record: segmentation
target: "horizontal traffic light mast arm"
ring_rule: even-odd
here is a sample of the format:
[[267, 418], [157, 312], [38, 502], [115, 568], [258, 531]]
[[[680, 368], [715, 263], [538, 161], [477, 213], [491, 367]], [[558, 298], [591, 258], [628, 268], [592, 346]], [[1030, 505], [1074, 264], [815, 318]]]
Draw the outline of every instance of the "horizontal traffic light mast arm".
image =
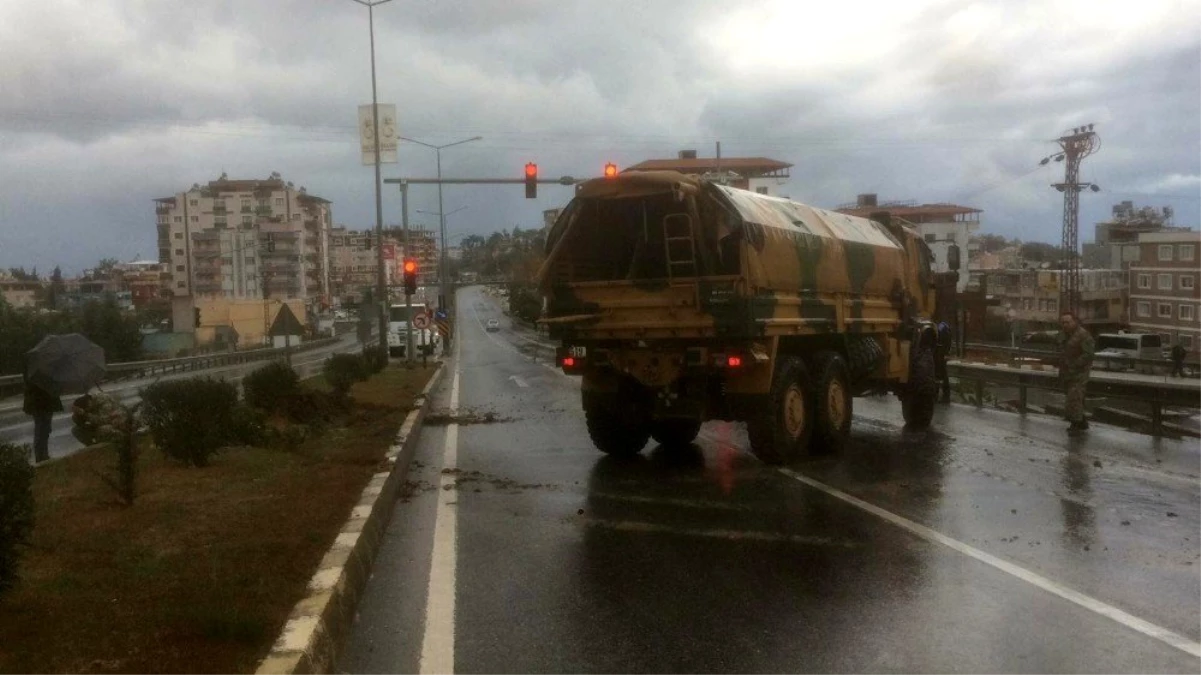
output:
[[[516, 184], [525, 185], [527, 178], [394, 178], [382, 181], [387, 184]], [[589, 179], [579, 179], [569, 176], [565, 176], [555, 179], [550, 178], [546, 179], [539, 178], [535, 181], [540, 184], [548, 184], [571, 185], [583, 182]]]

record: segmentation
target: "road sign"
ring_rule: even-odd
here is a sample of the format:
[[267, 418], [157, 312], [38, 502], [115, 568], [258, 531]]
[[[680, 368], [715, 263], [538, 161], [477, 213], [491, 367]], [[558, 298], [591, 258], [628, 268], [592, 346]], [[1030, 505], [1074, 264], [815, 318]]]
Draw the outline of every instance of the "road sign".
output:
[[413, 324], [416, 329], [427, 329], [430, 324], [430, 319], [429, 314], [421, 313], [415, 315], [413, 318]]
[[440, 309], [436, 310], [435, 317], [436, 319], [445, 320], [449, 317], [448, 316], [445, 310]]

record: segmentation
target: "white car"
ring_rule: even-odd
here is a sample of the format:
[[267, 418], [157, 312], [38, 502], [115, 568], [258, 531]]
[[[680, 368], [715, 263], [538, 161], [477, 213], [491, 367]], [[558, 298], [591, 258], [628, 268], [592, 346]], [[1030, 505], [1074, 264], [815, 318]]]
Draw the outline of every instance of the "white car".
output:
[[499, 331], [499, 321], [495, 319], [489, 319], [486, 324], [486, 332], [495, 332]]

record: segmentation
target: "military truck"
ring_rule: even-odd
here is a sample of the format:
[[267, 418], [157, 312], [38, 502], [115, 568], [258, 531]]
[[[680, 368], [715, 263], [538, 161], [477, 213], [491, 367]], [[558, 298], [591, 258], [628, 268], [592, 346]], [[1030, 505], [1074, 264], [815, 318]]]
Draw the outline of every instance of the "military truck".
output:
[[914, 230], [877, 213], [873, 219], [853, 217], [672, 172], [631, 172], [584, 182], [549, 231], [539, 281], [544, 298], [543, 322], [556, 342], [558, 364], [566, 373], [582, 376], [582, 401], [588, 433], [600, 451], [621, 456], [640, 452], [650, 438], [665, 446], [687, 445], [696, 438], [703, 421], [714, 419], [746, 422], [752, 452], [764, 462], [780, 465], [811, 452], [836, 450], [847, 440], [855, 396], [891, 393], [899, 397], [907, 425], [923, 429], [931, 423], [937, 392], [933, 314], [937, 281], [929, 248]]

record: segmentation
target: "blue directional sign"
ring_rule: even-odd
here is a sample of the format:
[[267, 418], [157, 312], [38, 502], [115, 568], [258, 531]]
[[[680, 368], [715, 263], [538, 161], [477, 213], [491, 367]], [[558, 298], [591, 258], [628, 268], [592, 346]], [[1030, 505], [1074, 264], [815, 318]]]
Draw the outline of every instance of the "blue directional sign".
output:
[[435, 319], [447, 319], [448, 317], [447, 313], [443, 310], [440, 309], [435, 311]]

